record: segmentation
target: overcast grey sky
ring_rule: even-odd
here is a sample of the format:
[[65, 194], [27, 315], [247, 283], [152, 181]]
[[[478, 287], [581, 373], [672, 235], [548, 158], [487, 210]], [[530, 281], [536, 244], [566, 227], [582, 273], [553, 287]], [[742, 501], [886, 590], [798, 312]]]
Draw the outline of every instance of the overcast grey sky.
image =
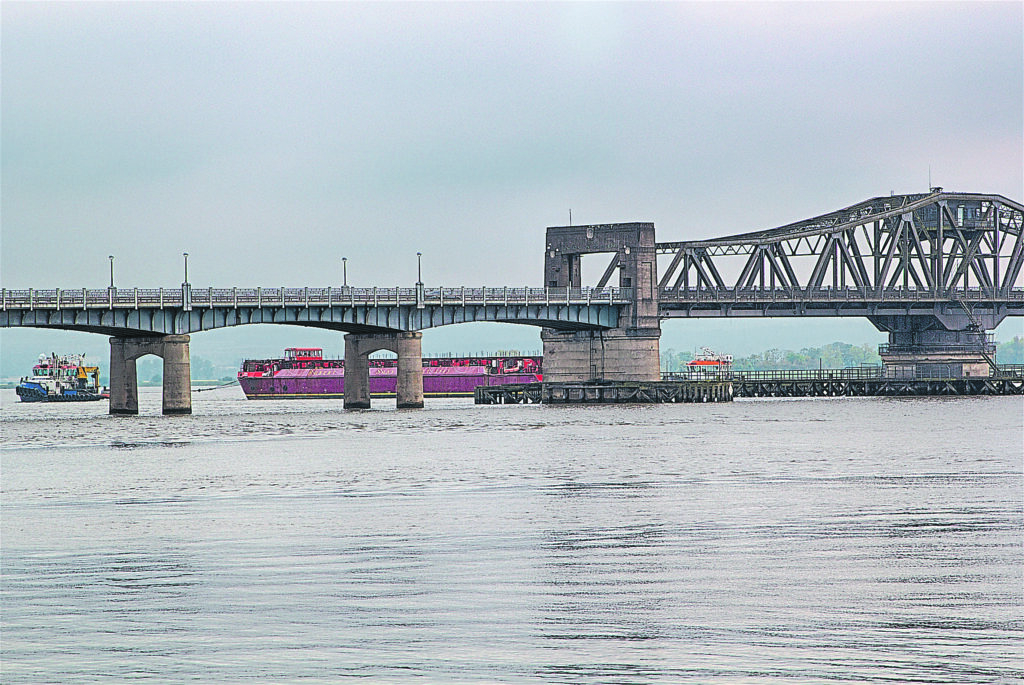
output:
[[189, 277], [195, 286], [338, 284], [344, 255], [351, 285], [409, 285], [415, 280], [416, 252], [421, 251], [427, 285], [541, 285], [543, 228], [567, 223], [570, 208], [575, 223], [654, 220], [660, 241], [702, 238], [773, 227], [886, 193], [925, 191], [929, 180], [950, 189], [991, 192], [1022, 200], [1024, 22], [1021, 3], [325, 3], [22, 3], [6, 0], [2, 7], [2, 259], [3, 287], [104, 287], [109, 279], [107, 254], [114, 254], [118, 286], [174, 287], [182, 280], [182, 251], [190, 252]]

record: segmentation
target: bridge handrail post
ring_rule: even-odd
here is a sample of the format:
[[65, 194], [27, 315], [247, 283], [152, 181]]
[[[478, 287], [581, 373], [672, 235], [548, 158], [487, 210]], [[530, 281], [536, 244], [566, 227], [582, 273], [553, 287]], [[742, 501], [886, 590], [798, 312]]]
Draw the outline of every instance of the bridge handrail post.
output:
[[256, 292], [256, 304], [257, 308], [262, 308], [262, 287], [257, 287]]
[[61, 309], [61, 289], [57, 287], [56, 292], [56, 309]]
[[6, 288], [2, 288], [2, 301], [2, 309], [5, 310], [7, 309], [7, 297]]
[[233, 309], [237, 309], [238, 305], [237, 291], [237, 287], [233, 287], [232, 290]]
[[465, 286], [462, 286], [461, 291], [461, 296], [462, 306], [465, 307], [466, 305], [466, 290]]
[[504, 285], [504, 306], [507, 307], [508, 305], [508, 287]]
[[528, 306], [529, 304], [529, 286], [528, 286], [524, 288], [525, 300], [525, 305]]
[[[138, 288], [136, 286], [133, 290], [134, 298], [134, 308], [138, 311], [139, 307]], [[59, 297], [58, 295], [58, 299], [59, 301]]]

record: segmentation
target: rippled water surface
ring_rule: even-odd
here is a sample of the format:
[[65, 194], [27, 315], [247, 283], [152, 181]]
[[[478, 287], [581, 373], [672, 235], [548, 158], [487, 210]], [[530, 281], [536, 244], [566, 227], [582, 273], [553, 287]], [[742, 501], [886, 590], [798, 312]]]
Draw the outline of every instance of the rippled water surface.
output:
[[565, 407], [477, 407], [464, 400], [429, 400], [425, 411], [397, 411], [384, 399], [370, 411], [344, 412], [339, 401], [246, 401], [235, 387], [195, 395], [192, 417], [159, 417], [160, 392], [143, 390], [140, 417], [108, 417], [105, 404], [26, 405], [2, 390], [0, 677], [3, 683], [176, 682], [333, 682], [358, 677], [370, 682], [731, 683], [1018, 683], [1024, 681], [1024, 580], [1022, 576], [1022, 400], [1018, 398], [752, 400], [716, 405]]

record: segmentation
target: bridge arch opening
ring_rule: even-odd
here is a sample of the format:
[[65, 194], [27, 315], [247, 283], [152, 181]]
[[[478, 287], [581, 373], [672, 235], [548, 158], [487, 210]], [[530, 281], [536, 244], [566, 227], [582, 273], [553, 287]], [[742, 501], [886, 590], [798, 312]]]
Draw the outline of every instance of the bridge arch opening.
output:
[[148, 355], [155, 355], [163, 360], [162, 398], [162, 414], [191, 414], [191, 373], [188, 335], [172, 335], [156, 337], [110, 337], [110, 392], [109, 413], [116, 415], [138, 415], [138, 384], [136, 360]]

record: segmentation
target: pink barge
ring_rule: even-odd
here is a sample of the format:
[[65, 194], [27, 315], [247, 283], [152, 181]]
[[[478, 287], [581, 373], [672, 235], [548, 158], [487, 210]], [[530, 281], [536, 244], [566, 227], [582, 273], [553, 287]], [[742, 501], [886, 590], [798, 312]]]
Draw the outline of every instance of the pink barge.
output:
[[[344, 397], [344, 359], [323, 359], [322, 348], [287, 348], [282, 359], [245, 360], [238, 374], [238, 381], [248, 399], [338, 399]], [[424, 397], [472, 397], [476, 387], [539, 382], [543, 380], [541, 356], [494, 356], [488, 357], [423, 358]], [[369, 371], [370, 393], [372, 397], [393, 397], [396, 391], [397, 359], [371, 359]]]

